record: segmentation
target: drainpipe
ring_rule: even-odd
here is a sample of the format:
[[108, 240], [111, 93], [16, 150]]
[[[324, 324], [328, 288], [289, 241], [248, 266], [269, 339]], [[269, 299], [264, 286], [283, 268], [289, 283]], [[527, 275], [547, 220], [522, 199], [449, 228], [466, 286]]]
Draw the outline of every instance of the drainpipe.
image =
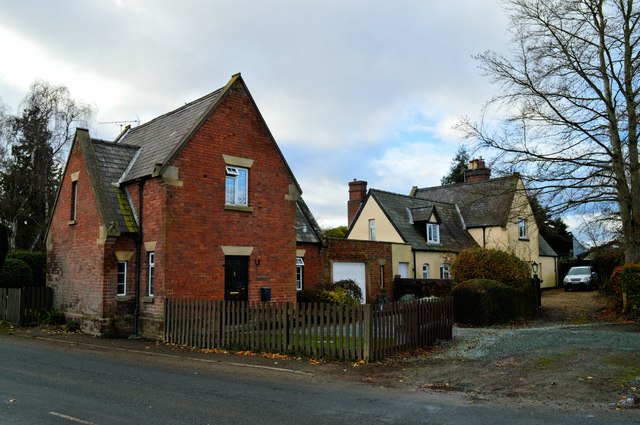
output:
[[485, 248], [486, 248], [486, 228], [484, 225], [482, 228], [482, 240], [483, 244], [482, 247]]
[[139, 194], [138, 214], [139, 219], [138, 226], [138, 234], [135, 240], [136, 248], [136, 270], [135, 293], [134, 329], [134, 336], [138, 336], [139, 330], [140, 304], [141, 298], [140, 294], [141, 282], [141, 271], [142, 261], [141, 261], [143, 237], [143, 216], [144, 194], [144, 179], [138, 180]]
[[413, 266], [414, 264], [413, 271], [413, 278], [416, 279], [417, 279], [417, 270], [416, 257], [416, 253], [415, 249], [412, 249], [413, 255]]

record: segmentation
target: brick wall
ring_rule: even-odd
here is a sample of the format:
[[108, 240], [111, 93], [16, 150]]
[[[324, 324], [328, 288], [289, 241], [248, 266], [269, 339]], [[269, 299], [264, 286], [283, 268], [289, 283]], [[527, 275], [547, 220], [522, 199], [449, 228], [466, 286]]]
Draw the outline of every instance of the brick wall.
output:
[[[79, 143], [74, 143], [61, 184], [56, 207], [53, 214], [47, 240], [47, 285], [54, 290], [54, 308], [64, 311], [69, 319], [79, 321], [84, 332], [99, 335], [104, 312], [103, 297], [103, 283], [105, 279], [103, 264], [105, 245], [97, 243], [100, 236], [101, 221], [93, 191], [83, 160]], [[72, 173], [78, 173], [77, 186], [77, 219], [75, 225], [70, 223]]]
[[[260, 300], [260, 287], [271, 287], [272, 301], [295, 301], [295, 202], [284, 199], [293, 180], [248, 94], [241, 85], [236, 85], [182, 150], [171, 165], [178, 168], [182, 186], [163, 186], [166, 193], [166, 242], [164, 290], [166, 295], [193, 298], [224, 299], [224, 273], [225, 255], [221, 246], [254, 247], [249, 259], [249, 301]], [[222, 154], [255, 160], [249, 171], [249, 206], [252, 211], [225, 210], [225, 162]], [[145, 238], [150, 237], [150, 230], [146, 229]]]
[[324, 262], [326, 253], [321, 244], [305, 243], [298, 243], [296, 248], [305, 250], [305, 254], [303, 258], [305, 264], [303, 271], [303, 290], [308, 291], [320, 290], [325, 282]]
[[[164, 182], [160, 177], [145, 180], [142, 191], [137, 181], [126, 187], [138, 216], [141, 193], [143, 197], [143, 238], [141, 247], [140, 322], [143, 335], [156, 337], [162, 327], [164, 297], [223, 299], [225, 255], [221, 246], [253, 247], [249, 260], [249, 301], [260, 300], [260, 287], [271, 287], [272, 301], [296, 301], [296, 279], [295, 201], [286, 198], [295, 183], [256, 107], [242, 83], [228, 90], [228, 95], [191, 138], [170, 165], [178, 169], [179, 184]], [[100, 217], [78, 143], [73, 146], [52, 221], [48, 246], [48, 285], [54, 289], [55, 307], [63, 309], [70, 318], [82, 321], [82, 331], [93, 334], [102, 334], [116, 323], [121, 330], [130, 328], [135, 308], [136, 246], [133, 234], [100, 243]], [[225, 209], [225, 161], [222, 154], [254, 160], [249, 172], [249, 211]], [[116, 297], [117, 265], [116, 251], [134, 251], [128, 262], [127, 295]], [[78, 223], [69, 226], [71, 174], [78, 171]], [[148, 249], [155, 251], [155, 295], [148, 298]], [[308, 274], [322, 275], [321, 266], [310, 264]], [[309, 251], [310, 258], [321, 254]]]
[[391, 297], [393, 286], [392, 263], [392, 244], [383, 242], [337, 239], [329, 238], [324, 265], [324, 274], [326, 282], [332, 280], [332, 262], [336, 261], [345, 262], [365, 262], [367, 283], [366, 281], [367, 302], [375, 302], [379, 296], [384, 296]]

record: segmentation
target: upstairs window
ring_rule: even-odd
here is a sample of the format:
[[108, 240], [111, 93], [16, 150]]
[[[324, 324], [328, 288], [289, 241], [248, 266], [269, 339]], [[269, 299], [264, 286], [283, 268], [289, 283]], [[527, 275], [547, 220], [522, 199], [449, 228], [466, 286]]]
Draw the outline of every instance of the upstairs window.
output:
[[528, 238], [527, 227], [527, 220], [525, 219], [520, 219], [518, 222], [518, 231], [519, 239], [526, 239]]
[[303, 258], [297, 256], [296, 261], [296, 289], [299, 290], [303, 290], [303, 281], [304, 263]]
[[375, 219], [370, 219], [369, 222], [369, 240], [374, 241], [376, 240], [376, 224]]
[[117, 295], [126, 295], [127, 268], [127, 261], [118, 261], [117, 278]]
[[427, 226], [427, 242], [430, 243], [440, 243], [439, 226], [439, 224], [435, 223], [428, 223]]
[[225, 197], [225, 205], [248, 206], [248, 169], [234, 166], [226, 166]]
[[72, 181], [71, 185], [70, 208], [70, 221], [75, 222], [77, 218], [77, 181]]

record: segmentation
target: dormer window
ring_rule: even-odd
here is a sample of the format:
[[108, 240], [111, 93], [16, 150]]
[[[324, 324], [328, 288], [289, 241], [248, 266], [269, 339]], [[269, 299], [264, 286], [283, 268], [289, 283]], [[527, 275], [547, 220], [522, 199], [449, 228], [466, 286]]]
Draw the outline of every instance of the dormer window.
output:
[[248, 170], [245, 168], [233, 166], [226, 166], [225, 197], [225, 205], [248, 206]]
[[439, 226], [439, 224], [435, 223], [427, 223], [427, 242], [430, 243], [436, 244], [440, 243]]

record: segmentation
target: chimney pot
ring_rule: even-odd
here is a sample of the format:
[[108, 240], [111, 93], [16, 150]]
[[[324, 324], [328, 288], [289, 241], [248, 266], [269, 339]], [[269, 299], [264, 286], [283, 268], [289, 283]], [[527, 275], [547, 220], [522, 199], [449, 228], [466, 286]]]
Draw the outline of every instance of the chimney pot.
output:
[[465, 174], [465, 182], [471, 183], [488, 180], [491, 176], [491, 170], [485, 166], [485, 161], [480, 157], [472, 160], [470, 162], [469, 170]]

